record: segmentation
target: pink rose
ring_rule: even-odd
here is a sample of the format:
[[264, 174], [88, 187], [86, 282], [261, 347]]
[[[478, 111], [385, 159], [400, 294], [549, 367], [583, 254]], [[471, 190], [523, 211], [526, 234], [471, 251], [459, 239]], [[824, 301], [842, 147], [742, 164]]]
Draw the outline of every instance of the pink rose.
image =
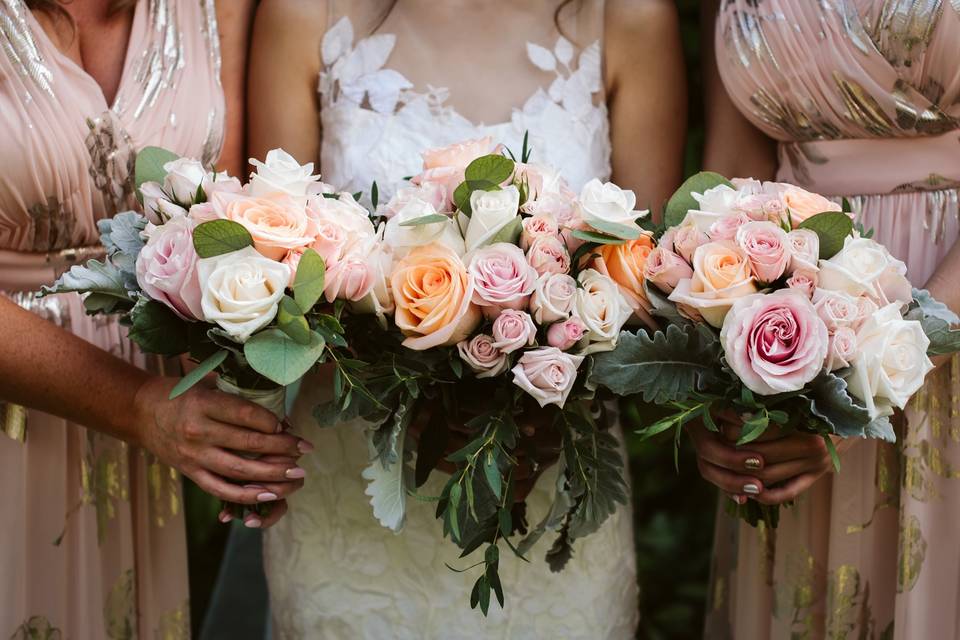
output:
[[150, 298], [164, 304], [185, 320], [202, 320], [201, 293], [196, 266], [198, 258], [193, 243], [194, 221], [186, 216], [178, 216], [159, 226], [148, 226], [149, 238], [137, 257], [136, 272], [138, 284]]
[[505, 372], [509, 366], [509, 361], [506, 354], [502, 352], [494, 346], [494, 340], [491, 336], [484, 334], [478, 334], [468, 341], [464, 340], [457, 344], [459, 355], [475, 373], [477, 378], [483, 378], [494, 377]]
[[774, 223], [752, 221], [741, 226], [736, 232], [736, 242], [746, 255], [750, 263], [751, 269], [757, 280], [763, 283], [771, 283], [783, 276], [791, 257], [786, 232]]
[[464, 170], [474, 160], [480, 157], [494, 152], [495, 146], [491, 137], [487, 136], [482, 138], [473, 139], [439, 148], [432, 149], [422, 152], [422, 156], [424, 169], [432, 169], [442, 167], [452, 167]]
[[668, 295], [673, 292], [678, 282], [682, 279], [692, 277], [693, 271], [689, 264], [678, 255], [671, 251], [658, 246], [651, 251], [645, 263], [643, 275], [644, 279], [652, 283], [659, 289]]
[[812, 298], [818, 282], [817, 271], [804, 268], [801, 268], [794, 271], [786, 282], [787, 287], [800, 292], [808, 298]]
[[[276, 260], [282, 260], [288, 251], [309, 245], [312, 241], [312, 228], [303, 206], [294, 199], [284, 195], [277, 194], [268, 198], [233, 197], [226, 204], [223, 210], [225, 218], [241, 224], [250, 232], [256, 249], [264, 256]], [[219, 193], [215, 196], [231, 195]]]
[[522, 220], [522, 230], [520, 240], [520, 247], [526, 252], [534, 240], [540, 237], [546, 237], [557, 238], [560, 232], [560, 228], [554, 217], [548, 214], [541, 213]]
[[857, 351], [857, 345], [856, 332], [851, 327], [845, 326], [841, 326], [836, 329], [829, 338], [829, 347], [828, 356], [825, 365], [825, 371], [834, 371], [848, 367], [855, 358]]
[[532, 319], [528, 313], [512, 309], [504, 309], [494, 321], [491, 329], [494, 340], [494, 346], [502, 352], [508, 354], [526, 346], [534, 345], [537, 331]]
[[514, 374], [514, 383], [533, 397], [542, 408], [551, 403], [562, 408], [577, 379], [577, 369], [583, 360], [583, 356], [576, 356], [562, 351], [554, 347], [543, 347], [525, 351], [512, 370]]
[[332, 302], [337, 299], [352, 301], [359, 301], [368, 295], [376, 282], [375, 278], [377, 265], [374, 261], [380, 256], [365, 243], [356, 246], [354, 250], [345, 255], [331, 267], [326, 270], [325, 278], [324, 293], [328, 302]]
[[789, 269], [791, 273], [799, 269], [818, 270], [819, 252], [819, 236], [813, 231], [809, 229], [794, 229], [787, 234], [791, 257]]
[[576, 282], [569, 274], [546, 274], [537, 280], [534, 291], [530, 300], [530, 309], [536, 322], [540, 325], [567, 319], [573, 307], [577, 288]]
[[854, 327], [859, 319], [859, 311], [856, 299], [848, 294], [840, 291], [830, 291], [818, 288], [813, 292], [812, 301], [819, 316], [830, 332], [834, 332], [840, 327]]
[[857, 310], [857, 320], [854, 328], [858, 329], [867, 319], [871, 317], [879, 310], [879, 306], [869, 297], [865, 295], [862, 295], [856, 298]]
[[527, 260], [539, 276], [548, 273], [567, 273], [570, 269], [570, 255], [563, 243], [555, 236], [540, 236], [535, 239], [527, 252]]
[[555, 323], [548, 328], [547, 335], [547, 340], [549, 345], [563, 351], [567, 351], [578, 343], [583, 337], [587, 329], [583, 322], [576, 316], [565, 321]]
[[296, 274], [300, 261], [305, 250], [303, 247], [289, 251], [281, 262], [290, 268], [290, 278], [288, 286], [292, 288], [295, 280]]
[[527, 262], [522, 250], [515, 245], [504, 243], [495, 243], [474, 251], [467, 270], [475, 284], [473, 299], [474, 303], [482, 307], [488, 316], [493, 317], [505, 308], [518, 309], [525, 308], [528, 300], [536, 285], [537, 273]]
[[705, 244], [710, 240], [706, 233], [702, 231], [697, 227], [691, 224], [678, 226], [672, 237], [673, 251], [681, 256], [688, 262], [693, 262], [693, 257], [696, 249]]
[[752, 221], [751, 217], [744, 213], [736, 213], [724, 217], [718, 220], [711, 225], [709, 231], [709, 236], [711, 240], [734, 240], [740, 227]]
[[758, 193], [745, 196], [739, 199], [734, 208], [737, 211], [744, 213], [751, 219], [757, 221], [767, 221], [778, 223], [784, 219], [784, 205], [778, 194], [772, 193]]
[[727, 362], [746, 387], [761, 395], [769, 395], [800, 390], [817, 376], [823, 368], [829, 347], [827, 328], [818, 316], [812, 303], [800, 293], [787, 289], [768, 294], [756, 294], [742, 298], [734, 303], [723, 324], [720, 337]]

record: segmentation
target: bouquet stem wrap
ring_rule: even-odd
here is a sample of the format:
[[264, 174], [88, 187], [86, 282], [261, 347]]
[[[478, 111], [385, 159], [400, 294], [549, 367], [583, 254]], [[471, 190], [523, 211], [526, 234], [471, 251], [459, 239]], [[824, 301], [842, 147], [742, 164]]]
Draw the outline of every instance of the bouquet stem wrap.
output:
[[[239, 387], [228, 379], [218, 375], [216, 379], [216, 386], [218, 390], [236, 396], [254, 403], [272, 412], [280, 421], [286, 417], [285, 403], [286, 399], [286, 388], [281, 386], [271, 389], [251, 389]], [[223, 508], [236, 518], [243, 518], [248, 510], [261, 516], [266, 515], [269, 505], [242, 505], [224, 501]]]

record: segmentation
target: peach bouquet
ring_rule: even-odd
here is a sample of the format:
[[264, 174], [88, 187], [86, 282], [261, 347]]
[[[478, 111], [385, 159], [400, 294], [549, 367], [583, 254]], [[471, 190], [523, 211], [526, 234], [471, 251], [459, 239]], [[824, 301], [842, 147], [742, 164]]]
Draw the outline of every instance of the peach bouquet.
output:
[[[903, 263], [856, 225], [849, 207], [792, 185], [727, 179], [707, 172], [689, 179], [668, 203], [665, 214], [667, 226], [645, 262], [642, 277], [651, 312], [666, 324], [661, 330], [621, 336], [622, 349], [597, 357], [591, 380], [619, 394], [641, 393], [647, 403], [659, 406], [649, 414], [668, 414], [644, 429], [646, 437], [672, 430], [677, 444], [683, 425], [696, 419], [717, 432], [716, 413], [722, 410], [745, 418], [735, 437], [737, 445], [747, 445], [771, 428], [804, 431], [822, 436], [836, 468], [840, 469], [834, 438], [867, 437], [896, 440], [891, 418], [922, 385], [933, 365], [929, 357], [960, 351], [960, 332], [950, 329], [959, 318], [923, 290], [912, 289]], [[776, 526], [777, 510], [750, 500], [736, 508], [746, 520]]]

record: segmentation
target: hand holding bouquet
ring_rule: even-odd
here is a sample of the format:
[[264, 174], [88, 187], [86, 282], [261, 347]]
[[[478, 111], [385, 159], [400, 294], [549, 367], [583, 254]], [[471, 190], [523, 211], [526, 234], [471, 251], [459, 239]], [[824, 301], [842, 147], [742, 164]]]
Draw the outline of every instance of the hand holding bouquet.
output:
[[[732, 183], [713, 173], [692, 177], [667, 204], [665, 230], [643, 266], [644, 291], [666, 326], [652, 334], [623, 335], [620, 349], [597, 357], [591, 380], [620, 394], [637, 393], [667, 415], [644, 429], [646, 437], [673, 429], [678, 443], [682, 425], [698, 418], [716, 432], [715, 414], [727, 410], [746, 417], [736, 444], [744, 445], [759, 438], [771, 426], [821, 435], [839, 470], [839, 462], [832, 437], [872, 437], [895, 441], [890, 416], [918, 390], [933, 366], [928, 356], [960, 351], [960, 333], [949, 328], [959, 320], [945, 306], [908, 284], [905, 265], [854, 225], [852, 214], [837, 203], [794, 186], [745, 180]], [[739, 508], [742, 516], [755, 525], [761, 519], [776, 527], [778, 509], [749, 501]]]

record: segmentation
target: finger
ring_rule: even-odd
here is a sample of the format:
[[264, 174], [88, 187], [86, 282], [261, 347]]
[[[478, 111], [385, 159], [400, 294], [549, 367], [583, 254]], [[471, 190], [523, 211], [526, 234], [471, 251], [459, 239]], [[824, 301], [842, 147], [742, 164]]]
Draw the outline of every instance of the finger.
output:
[[[259, 504], [258, 495], [264, 493], [263, 489], [253, 489], [232, 483], [205, 469], [201, 468], [187, 474], [201, 489], [213, 496], [225, 501], [241, 504]], [[222, 518], [223, 523], [229, 521]]]
[[269, 528], [278, 522], [288, 511], [288, 503], [284, 500], [271, 504], [269, 511], [261, 519], [260, 528]]
[[224, 450], [210, 447], [203, 450], [199, 456], [198, 462], [206, 469], [223, 477], [250, 483], [275, 482], [301, 479], [305, 477], [305, 470], [298, 466], [283, 462], [270, 462], [254, 459], [248, 459]]
[[276, 434], [267, 434], [250, 429], [217, 422], [210, 420], [205, 440], [209, 444], [223, 448], [246, 453], [262, 455], [282, 455], [296, 457], [313, 450], [313, 445], [304, 439], [284, 433]]
[[765, 461], [763, 456], [759, 455], [754, 450], [741, 450], [730, 445], [722, 438], [711, 432], [699, 432], [693, 436], [698, 456], [712, 464], [732, 471], [752, 473], [763, 469]]
[[763, 483], [758, 478], [754, 477], [741, 475], [710, 463], [698, 458], [698, 466], [701, 474], [705, 479], [718, 487], [723, 491], [729, 494], [753, 496], [759, 495], [764, 489]]
[[220, 391], [203, 389], [197, 393], [197, 401], [205, 415], [220, 422], [251, 429], [264, 433], [273, 434], [281, 431], [283, 426], [276, 416], [268, 410], [254, 403]]
[[756, 497], [756, 501], [769, 505], [777, 505], [789, 501], [794, 500], [812, 486], [820, 476], [820, 474], [807, 473], [795, 477], [782, 486], [766, 490]]
[[801, 458], [771, 465], [757, 474], [768, 487], [807, 473], [821, 474], [827, 470], [830, 464], [829, 459]]
[[819, 460], [829, 455], [826, 445], [821, 436], [797, 432], [785, 437], [767, 442], [758, 442], [749, 444], [751, 449], [762, 456], [768, 467], [777, 464], [793, 460], [804, 459], [814, 459]]

